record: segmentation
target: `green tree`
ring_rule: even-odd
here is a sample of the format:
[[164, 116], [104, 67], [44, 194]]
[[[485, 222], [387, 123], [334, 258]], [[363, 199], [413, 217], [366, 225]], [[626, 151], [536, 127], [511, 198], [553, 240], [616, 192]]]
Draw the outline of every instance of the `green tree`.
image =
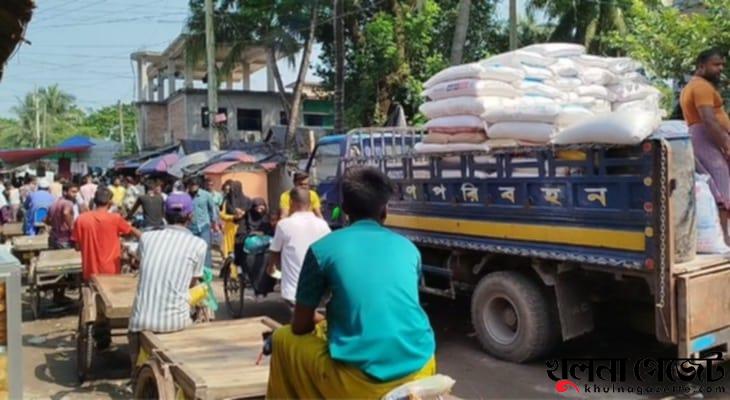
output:
[[23, 98], [18, 100], [18, 104], [12, 108], [17, 120], [17, 127], [11, 131], [8, 141], [18, 147], [36, 147], [54, 144], [71, 134], [76, 126], [80, 125], [84, 116], [83, 112], [76, 107], [73, 96], [63, 91], [56, 84], [48, 87], [39, 89], [27, 94]]
[[[292, 136], [298, 124], [300, 112], [300, 102], [311, 51], [315, 37], [310, 33], [317, 26], [319, 17], [327, 12], [323, 2], [316, 0], [218, 0], [216, 4], [214, 15], [214, 28], [217, 44], [229, 46], [229, 51], [218, 71], [219, 75], [226, 76], [242, 58], [245, 50], [252, 46], [264, 46], [268, 51], [268, 57], [272, 66], [282, 104], [289, 118], [288, 135]], [[203, 0], [190, 0], [191, 16], [188, 21], [188, 63], [195, 63], [204, 60], [205, 38], [205, 30]], [[298, 77], [290, 99], [286, 94], [286, 89], [275, 61], [280, 54], [285, 54], [293, 66], [295, 59], [295, 54], [301, 50], [304, 56], [298, 68]]]
[[[422, 83], [439, 70], [447, 66], [450, 58], [458, 12], [459, 0], [402, 0], [380, 1], [350, 0], [345, 2], [345, 29], [346, 65], [345, 80], [346, 126], [380, 125], [387, 119], [388, 113], [396, 102], [403, 107], [409, 123], [414, 124], [422, 120], [417, 111], [422, 101]], [[473, 62], [497, 51], [501, 47], [502, 26], [494, 20], [494, 3], [490, 1], [472, 1], [469, 16], [469, 23], [462, 58], [463, 62]], [[332, 23], [319, 26], [317, 37], [322, 46], [317, 74], [323, 79], [324, 87], [334, 89], [334, 56]]]
[[[628, 55], [641, 62], [658, 85], [664, 85], [666, 93], [671, 94], [671, 84], [678, 86], [685, 80], [685, 76], [692, 74], [696, 57], [699, 52], [711, 47], [730, 50], [730, 8], [727, 0], [705, 0], [705, 11], [696, 13], [683, 13], [673, 7], [655, 8], [647, 7], [643, 1], [635, 0], [627, 15], [627, 34], [612, 34], [609, 39], [611, 45], [622, 50]], [[665, 96], [666, 108], [671, 108], [671, 101], [676, 99], [676, 95]], [[725, 82], [730, 78], [730, 69], [725, 69]], [[725, 91], [725, 98], [730, 97], [730, 92]]]
[[[117, 105], [110, 105], [89, 112], [85, 117], [82, 125], [78, 127], [78, 132], [91, 137], [105, 137], [121, 143], [120, 129], [119, 110]], [[131, 104], [122, 104], [122, 115], [124, 130], [124, 139], [125, 147], [122, 152], [129, 153], [134, 153], [137, 149], [135, 137], [135, 131], [137, 124], [135, 107]]]
[[625, 35], [626, 31], [625, 11], [631, 6], [631, 0], [530, 0], [530, 6], [534, 9], [538, 9], [544, 11], [548, 17], [555, 21], [555, 26], [549, 37], [549, 41], [561, 41], [579, 43], [586, 45], [592, 54], [613, 54], [616, 49], [610, 46], [605, 37], [615, 32]]

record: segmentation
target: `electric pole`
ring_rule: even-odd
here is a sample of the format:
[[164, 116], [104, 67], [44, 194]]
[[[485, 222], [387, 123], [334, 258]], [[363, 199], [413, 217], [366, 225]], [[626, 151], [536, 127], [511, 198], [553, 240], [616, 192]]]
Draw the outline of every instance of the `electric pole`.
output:
[[123, 108], [121, 100], [119, 100], [118, 103], [119, 124], [120, 130], [120, 139], [123, 153], [125, 151], [126, 151], [125, 139], [124, 134], [124, 129], [123, 112]]
[[518, 47], [517, 40], [517, 7], [516, 0], [509, 0], [509, 44], [510, 50], [514, 50]]
[[45, 148], [48, 134], [47, 113], [47, 106], [46, 102], [44, 102], [43, 107], [43, 121], [42, 123], [43, 127], [41, 131], [42, 138], [41, 142], [41, 146]]
[[218, 86], [216, 73], [215, 46], [215, 41], [213, 23], [213, 0], [205, 0], [205, 24], [206, 46], [207, 70], [208, 111], [210, 150], [219, 150], [220, 147], [219, 134], [215, 119], [218, 109], [217, 92]]
[[344, 133], [345, 126], [344, 125], [344, 64], [345, 60], [344, 37], [344, 24], [343, 19], [344, 15], [344, 0], [334, 0], [334, 20], [335, 64], [335, 80], [334, 103], [335, 108], [334, 131], [339, 134]]
[[33, 95], [34, 102], [35, 122], [35, 147], [40, 149], [40, 124], [39, 103], [38, 92], [36, 88]]

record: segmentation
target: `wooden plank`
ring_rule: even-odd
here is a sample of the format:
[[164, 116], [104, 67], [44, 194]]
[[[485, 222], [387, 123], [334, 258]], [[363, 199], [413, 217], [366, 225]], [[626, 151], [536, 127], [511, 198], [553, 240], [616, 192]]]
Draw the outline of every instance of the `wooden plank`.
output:
[[81, 267], [82, 262], [81, 257], [81, 253], [73, 249], [61, 249], [59, 250], [48, 250], [41, 252], [38, 258], [36, 269], [40, 271], [41, 270], [75, 269]]
[[48, 243], [48, 235], [37, 235], [35, 236], [18, 236], [13, 238], [12, 241], [13, 250], [19, 252], [36, 251], [45, 250], [49, 248]]
[[255, 362], [263, 343], [261, 333], [280, 325], [268, 318], [254, 317], [245, 319], [196, 325], [185, 330], [166, 334], [155, 334], [144, 331], [142, 344], [148, 350], [156, 349], [159, 356], [169, 362], [176, 382], [186, 393], [189, 397], [202, 398], [252, 397], [265, 395], [269, 368], [267, 362], [255, 366]]
[[686, 274], [679, 277], [680, 287], [678, 294], [683, 296], [681, 303], [679, 318], [682, 322], [684, 339], [690, 339], [706, 333], [730, 326], [730, 293], [727, 288], [730, 287], [730, 263], [719, 267], [714, 268], [709, 271], [705, 270], [692, 274]]
[[7, 238], [17, 236], [23, 235], [23, 222], [16, 222], [14, 223], [7, 223], [2, 225], [2, 232], [3, 236]]
[[91, 278], [91, 283], [99, 295], [101, 309], [104, 315], [109, 319], [122, 319], [130, 317], [134, 300], [136, 294], [137, 278], [132, 275], [125, 275], [96, 275]]
[[696, 271], [730, 262], [730, 254], [698, 254], [694, 259], [684, 263], [673, 265], [673, 274], [679, 274]]

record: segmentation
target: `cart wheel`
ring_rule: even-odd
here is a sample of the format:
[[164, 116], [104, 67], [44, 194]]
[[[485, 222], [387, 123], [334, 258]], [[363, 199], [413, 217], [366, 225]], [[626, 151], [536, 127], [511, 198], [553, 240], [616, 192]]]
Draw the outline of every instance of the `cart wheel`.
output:
[[77, 346], [76, 350], [77, 360], [77, 373], [79, 382], [82, 383], [86, 380], [91, 366], [94, 347], [93, 332], [93, 322], [88, 322], [82, 325], [81, 321], [81, 317], [79, 317], [79, 326], [77, 334]]
[[40, 302], [41, 304], [41, 291], [36, 287], [31, 288], [31, 310], [33, 315], [33, 319], [36, 320], [41, 317]]
[[238, 274], [237, 278], [231, 277], [231, 268], [238, 268], [233, 262], [233, 257], [228, 257], [224, 262], [222, 269], [222, 272], [224, 284], [224, 293], [226, 305], [230, 315], [234, 318], [239, 318], [243, 315], [244, 301], [244, 295], [246, 283], [244, 274]]
[[133, 399], [160, 399], [159, 395], [160, 391], [158, 385], [153, 369], [149, 365], [145, 365], [140, 370], [134, 383], [134, 388]]

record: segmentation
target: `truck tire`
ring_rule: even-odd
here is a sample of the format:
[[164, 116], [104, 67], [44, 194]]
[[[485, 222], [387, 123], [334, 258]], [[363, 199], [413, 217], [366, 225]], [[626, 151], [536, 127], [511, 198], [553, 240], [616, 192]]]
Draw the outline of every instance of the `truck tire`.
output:
[[535, 359], [548, 353], [559, 341], [559, 323], [550, 298], [540, 285], [523, 274], [515, 271], [500, 271], [491, 273], [482, 278], [472, 296], [471, 313], [472, 323], [482, 346], [489, 354], [504, 360], [520, 363]]

